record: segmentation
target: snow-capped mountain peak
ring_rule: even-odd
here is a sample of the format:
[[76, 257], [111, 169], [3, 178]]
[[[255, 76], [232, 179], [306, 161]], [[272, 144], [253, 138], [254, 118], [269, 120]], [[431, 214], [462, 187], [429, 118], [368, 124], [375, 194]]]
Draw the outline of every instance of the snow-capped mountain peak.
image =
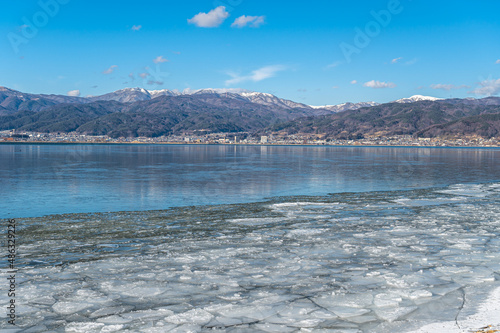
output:
[[379, 105], [379, 103], [373, 102], [365, 102], [355, 103], [347, 102], [342, 104], [334, 105], [314, 106], [310, 106], [311, 108], [316, 109], [324, 109], [335, 113], [340, 112], [359, 109], [365, 107], [369, 107]]
[[311, 106], [285, 99], [280, 98], [272, 94], [268, 93], [249, 91], [244, 89], [232, 88], [216, 88], [196, 89], [187, 88], [182, 91], [165, 89], [161, 90], [148, 90], [141, 88], [126, 88], [100, 96], [92, 97], [89, 99], [93, 101], [100, 100], [113, 100], [121, 102], [131, 102], [148, 100], [163, 96], [175, 96], [190, 95], [211, 94], [218, 95], [222, 97], [237, 99], [242, 99], [253, 103], [270, 106], [278, 106], [287, 109], [296, 109], [325, 110], [326, 113], [333, 112], [339, 112], [378, 105], [379, 103], [372, 102], [350, 103], [345, 103], [337, 105]]
[[408, 98], [403, 98], [395, 101], [393, 102], [400, 103], [412, 103], [422, 101], [432, 101], [443, 100], [440, 98], [433, 97], [429, 96], [415, 95]]

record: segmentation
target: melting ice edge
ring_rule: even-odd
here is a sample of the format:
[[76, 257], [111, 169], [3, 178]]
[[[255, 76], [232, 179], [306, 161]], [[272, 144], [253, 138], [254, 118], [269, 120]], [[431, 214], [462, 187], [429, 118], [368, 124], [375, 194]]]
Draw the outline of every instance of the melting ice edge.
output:
[[[376, 332], [403, 331], [437, 321], [452, 321], [463, 314], [463, 303], [475, 304], [483, 293], [500, 285], [500, 183], [474, 185], [455, 185], [444, 188], [423, 190], [337, 194], [321, 197], [281, 197], [258, 203], [178, 208], [159, 211], [56, 215], [37, 218], [18, 219], [18, 261], [17, 328], [32, 332], [55, 331], [78, 332], [199, 332], [217, 330], [229, 332], [290, 332], [301, 331]], [[6, 320], [2, 320], [0, 329], [10, 328]]]

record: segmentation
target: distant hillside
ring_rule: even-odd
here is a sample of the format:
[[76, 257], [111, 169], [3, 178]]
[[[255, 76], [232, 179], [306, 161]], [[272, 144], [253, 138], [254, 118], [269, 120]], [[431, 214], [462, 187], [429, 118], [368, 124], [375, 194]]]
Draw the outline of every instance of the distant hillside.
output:
[[[305, 117], [281, 124], [272, 126], [261, 132], [280, 132], [290, 134], [302, 133], [317, 134], [324, 134], [328, 137], [342, 139], [362, 138], [368, 136], [418, 135], [423, 136], [437, 136], [445, 133], [450, 135], [464, 128], [467, 122], [475, 121], [474, 129], [480, 131], [486, 137], [491, 137], [495, 131], [495, 115], [500, 113], [500, 105], [481, 105], [451, 104], [438, 101], [422, 101], [411, 103], [389, 103], [367, 108], [330, 115], [313, 117]], [[472, 129], [465, 131], [469, 134], [476, 133]]]
[[421, 137], [450, 137], [454, 138], [466, 136], [478, 136], [486, 138], [496, 137], [500, 137], [500, 113], [496, 113], [492, 114], [485, 114], [463, 118], [445, 124], [435, 125], [416, 133], [416, 136]]
[[278, 107], [284, 109], [302, 109], [309, 112], [311, 115], [328, 114], [348, 110], [357, 109], [361, 107], [379, 105], [373, 102], [349, 103], [345, 103], [337, 105], [319, 106], [311, 106], [278, 97], [268, 93], [254, 92], [241, 89], [205, 89], [195, 90], [187, 89], [181, 92], [174, 90], [148, 90], [141, 88], [126, 88], [99, 96], [83, 97], [77, 97], [57, 95], [49, 95], [24, 93], [4, 87], [0, 87], [0, 115], [6, 115], [21, 111], [31, 111], [38, 112], [52, 106], [63, 103], [82, 104], [100, 101], [115, 101], [123, 103], [132, 103], [140, 101], [149, 101], [164, 96], [191, 96], [210, 95], [250, 102], [263, 105], [270, 107]]
[[69, 132], [78, 131], [78, 128], [88, 122], [109, 114], [122, 111], [125, 106], [117, 102], [97, 102], [88, 104], [60, 104], [47, 108], [40, 112], [26, 111], [22, 111], [8, 116], [0, 117], [0, 130], [17, 129], [25, 131], [32, 131], [49, 133], [60, 132]]
[[224, 98], [217, 94], [201, 94], [197, 95], [171, 96], [161, 96], [155, 99], [130, 103], [122, 103], [114, 101], [102, 101], [83, 104], [61, 104], [49, 107], [39, 112], [27, 111], [22, 111], [4, 116], [0, 116], [0, 130], [17, 129], [26, 131], [49, 132], [74, 132], [92, 135], [108, 135], [112, 137], [129, 137], [146, 136], [150, 137], [196, 131], [215, 132], [227, 132], [256, 131], [275, 123], [290, 120], [308, 115], [306, 111], [299, 109], [286, 109], [275, 106], [268, 106], [231, 98]]
[[311, 106], [280, 98], [268, 93], [252, 92], [240, 89], [209, 89], [177, 91], [165, 90], [150, 91], [142, 88], [127, 88], [100, 96], [90, 97], [79, 97], [22, 93], [5, 87], [0, 87], [0, 130], [15, 130], [52, 133], [57, 132], [70, 132], [117, 137], [157, 136], [198, 132], [213, 133], [249, 132], [257, 135], [274, 132], [286, 134], [321, 134], [331, 138], [360, 138], [370, 136], [412, 135], [425, 137], [475, 135], [486, 137], [498, 136], [498, 120], [496, 114], [500, 113], [500, 97], [490, 97], [479, 99], [439, 99], [434, 97], [417, 95], [384, 104], [372, 102], [348, 103], [323, 106]]

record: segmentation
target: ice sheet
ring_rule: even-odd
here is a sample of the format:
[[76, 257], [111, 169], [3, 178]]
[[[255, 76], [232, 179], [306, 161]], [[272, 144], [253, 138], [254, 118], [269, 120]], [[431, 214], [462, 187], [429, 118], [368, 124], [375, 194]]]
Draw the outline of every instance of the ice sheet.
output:
[[[19, 250], [19, 311], [26, 316], [19, 319], [19, 329], [37, 331], [95, 332], [208, 332], [214, 329], [223, 331], [302, 332], [376, 332], [403, 331], [434, 322], [451, 322], [467, 314], [473, 321], [464, 318], [463, 330], [500, 324], [492, 319], [500, 315], [486, 303], [480, 310], [490, 315], [471, 316], [474, 311], [473, 290], [489, 290], [497, 287], [500, 276], [500, 184], [459, 185], [437, 190], [337, 194], [329, 197], [279, 198], [262, 203], [184, 208], [166, 211], [64, 215], [20, 220], [23, 225]], [[498, 291], [488, 299], [500, 304]], [[0, 323], [1, 332], [11, 328], [4, 321]], [[8, 301], [4, 294], [0, 298], [4, 310]], [[439, 324], [445, 331], [448, 324]]]

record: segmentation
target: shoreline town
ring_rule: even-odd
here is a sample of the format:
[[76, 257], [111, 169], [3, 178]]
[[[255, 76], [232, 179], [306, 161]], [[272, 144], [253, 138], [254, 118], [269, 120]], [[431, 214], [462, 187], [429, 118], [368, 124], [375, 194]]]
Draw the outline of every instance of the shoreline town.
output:
[[11, 131], [0, 131], [0, 143], [52, 143], [83, 144], [87, 143], [96, 144], [215, 144], [238, 145], [297, 145], [352, 146], [392, 146], [415, 147], [500, 147], [500, 137], [487, 139], [478, 136], [455, 138], [417, 138], [409, 135], [368, 137], [357, 139], [331, 139], [321, 135], [303, 134], [285, 135], [281, 134], [256, 136], [246, 132], [238, 133], [215, 133], [199, 135], [193, 134], [176, 135], [155, 137], [127, 137], [113, 138], [105, 135], [95, 136], [73, 133], [46, 133]]

